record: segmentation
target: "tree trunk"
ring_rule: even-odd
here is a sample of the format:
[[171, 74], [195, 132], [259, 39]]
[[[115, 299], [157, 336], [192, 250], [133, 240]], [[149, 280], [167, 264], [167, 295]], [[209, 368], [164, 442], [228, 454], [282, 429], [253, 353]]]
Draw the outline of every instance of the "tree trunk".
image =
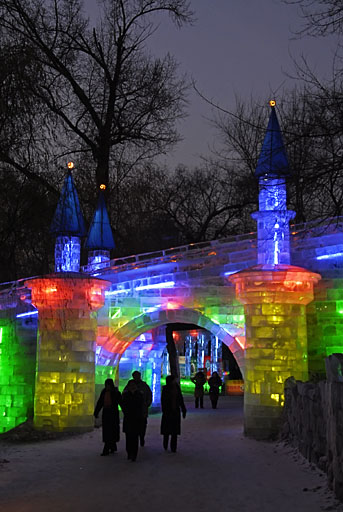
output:
[[109, 182], [109, 146], [106, 144], [101, 145], [94, 156], [97, 165], [96, 168], [96, 181], [97, 189], [99, 189], [101, 185], [105, 185], [107, 189]]
[[179, 381], [180, 376], [178, 356], [175, 344], [173, 337], [173, 331], [171, 327], [172, 326], [167, 325], [166, 330], [166, 334], [167, 348], [169, 356], [169, 360], [171, 375], [172, 375]]

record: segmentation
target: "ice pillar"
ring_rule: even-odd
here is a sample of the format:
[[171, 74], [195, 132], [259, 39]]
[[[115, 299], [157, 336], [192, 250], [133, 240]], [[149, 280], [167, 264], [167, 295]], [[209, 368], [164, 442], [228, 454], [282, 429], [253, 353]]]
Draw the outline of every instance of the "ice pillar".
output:
[[278, 432], [281, 413], [284, 400], [284, 381], [292, 375], [297, 379], [306, 380], [308, 374], [307, 351], [306, 305], [313, 300], [313, 286], [321, 277], [302, 268], [290, 265], [289, 228], [289, 221], [295, 213], [287, 210], [286, 198], [286, 179], [290, 174], [288, 161], [275, 109], [275, 101], [271, 101], [271, 112], [255, 174], [259, 181], [259, 211], [252, 215], [257, 221], [258, 249], [258, 265], [230, 276], [229, 280], [236, 285], [236, 296], [244, 305], [246, 325], [245, 365], [244, 378], [244, 427], [246, 435], [256, 438], [273, 438]]
[[233, 275], [228, 278], [236, 287], [236, 296], [244, 305], [246, 324], [245, 370], [244, 391], [244, 430], [246, 435], [258, 439], [274, 438], [277, 434], [284, 401], [284, 382], [290, 376], [306, 381], [308, 372], [307, 354], [306, 306], [313, 298], [313, 286], [321, 277], [299, 267], [287, 265], [280, 265], [272, 267], [268, 270], [265, 265], [260, 265]]
[[37, 352], [35, 397], [34, 402], [34, 424], [36, 428], [45, 428], [58, 431], [71, 430], [85, 430], [93, 428], [93, 413], [95, 394], [95, 353], [97, 321], [90, 315], [104, 304], [104, 292], [110, 283], [100, 279], [91, 278], [78, 274], [65, 277], [62, 273], [30, 280], [25, 283], [31, 290], [32, 303], [39, 311], [39, 334]]
[[161, 371], [162, 359], [161, 350], [152, 350], [150, 354], [149, 364], [151, 365], [151, 381], [150, 385], [152, 392], [152, 407], [156, 408], [160, 406], [161, 392]]
[[185, 376], [190, 378], [191, 374], [191, 367], [192, 347], [192, 339], [189, 335], [185, 337]]
[[218, 338], [217, 336], [212, 335], [211, 338], [211, 372], [213, 373], [214, 371], [218, 372], [220, 376], [222, 372], [222, 364], [221, 366], [222, 358], [222, 346], [221, 342]]
[[202, 333], [198, 335], [197, 344], [198, 349], [197, 354], [197, 370], [204, 369], [205, 366], [204, 362], [205, 350], [206, 340], [205, 342], [205, 337]]

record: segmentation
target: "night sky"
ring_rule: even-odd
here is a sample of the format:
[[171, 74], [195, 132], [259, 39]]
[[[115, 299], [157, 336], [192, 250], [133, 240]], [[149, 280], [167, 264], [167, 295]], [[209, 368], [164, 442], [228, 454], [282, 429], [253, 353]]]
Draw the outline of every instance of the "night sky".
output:
[[[293, 5], [285, 5], [279, 0], [190, 0], [196, 17], [195, 25], [176, 29], [167, 16], [162, 17], [159, 28], [149, 43], [149, 50], [159, 57], [170, 51], [180, 64], [180, 71], [194, 79], [199, 89], [207, 98], [229, 110], [234, 108], [236, 95], [249, 101], [251, 96], [260, 104], [271, 96], [277, 98], [283, 88], [292, 88], [292, 80], [286, 74], [294, 74], [293, 57], [298, 58], [303, 54], [311, 65], [321, 77], [330, 73], [336, 42], [335, 38], [317, 39], [306, 37], [299, 39], [293, 33], [302, 26], [299, 9]], [[207, 118], [213, 117], [210, 106], [197, 96], [195, 92], [190, 91], [188, 111], [190, 117], [178, 123], [179, 131], [184, 139], [172, 153], [160, 160], [172, 168], [180, 163], [192, 166], [200, 163], [200, 155], [210, 154], [209, 148], [215, 143], [216, 133]], [[94, 15], [96, 8], [94, 0], [86, 0], [86, 4], [90, 7]]]

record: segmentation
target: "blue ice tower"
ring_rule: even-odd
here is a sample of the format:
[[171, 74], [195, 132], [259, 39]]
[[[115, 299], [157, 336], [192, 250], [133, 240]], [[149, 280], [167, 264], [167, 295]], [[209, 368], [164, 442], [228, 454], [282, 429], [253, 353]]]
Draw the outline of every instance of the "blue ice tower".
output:
[[264, 140], [255, 173], [259, 181], [259, 211], [251, 215], [257, 222], [258, 248], [258, 264], [267, 265], [290, 264], [289, 222], [295, 215], [294, 211], [287, 210], [286, 198], [286, 180], [290, 175], [289, 166], [280, 128], [275, 109], [275, 101], [270, 101], [271, 112]]
[[52, 222], [50, 229], [51, 232], [56, 235], [55, 250], [55, 272], [79, 272], [80, 268], [81, 237], [85, 236], [86, 232], [84, 219], [81, 210], [77, 193], [72, 176], [71, 171], [73, 164], [69, 162], [68, 167], [68, 173], [65, 179], [62, 190]]
[[95, 270], [109, 266], [110, 262], [110, 250], [115, 247], [113, 236], [107, 211], [103, 191], [100, 189], [97, 206], [89, 230], [85, 246], [89, 250], [88, 255], [88, 265], [90, 270]]

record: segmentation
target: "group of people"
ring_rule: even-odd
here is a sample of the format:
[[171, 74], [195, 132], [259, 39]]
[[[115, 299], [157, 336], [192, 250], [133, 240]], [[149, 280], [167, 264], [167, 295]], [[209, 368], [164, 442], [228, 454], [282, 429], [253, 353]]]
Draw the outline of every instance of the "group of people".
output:
[[152, 402], [152, 393], [150, 388], [141, 378], [141, 374], [138, 370], [132, 373], [132, 378], [128, 382], [122, 393], [114, 385], [113, 379], [106, 379], [104, 388], [101, 393], [95, 408], [94, 415], [97, 419], [99, 413], [102, 408], [102, 430], [104, 446], [101, 455], [106, 456], [117, 451], [117, 443], [120, 438], [120, 428], [119, 409], [119, 405], [124, 413], [123, 430], [126, 436], [126, 449], [129, 460], [135, 461], [137, 457], [139, 444], [144, 447], [148, 414], [148, 410]]
[[[206, 384], [207, 380], [204, 373], [199, 370], [191, 380], [195, 385], [194, 395], [195, 397], [195, 407], [198, 408], [200, 403], [200, 408], [204, 408], [204, 385]], [[223, 384], [218, 372], [214, 371], [208, 381], [209, 387], [209, 395], [211, 403], [213, 409], [216, 409], [221, 388]]]
[[[145, 446], [145, 437], [147, 425], [148, 410], [152, 402], [152, 393], [150, 387], [142, 380], [140, 371], [134, 371], [122, 393], [115, 386], [112, 379], [106, 379], [105, 387], [102, 391], [95, 407], [94, 415], [96, 419], [102, 409], [102, 430], [104, 447], [101, 455], [106, 456], [117, 451], [117, 444], [120, 438], [120, 431], [119, 406], [121, 407], [124, 416], [123, 423], [123, 432], [125, 433], [127, 458], [132, 461], [136, 461], [139, 446]], [[163, 447], [167, 451], [170, 442], [170, 450], [175, 453], [177, 449], [177, 437], [181, 432], [181, 414], [184, 419], [187, 413], [180, 387], [172, 374], [166, 377], [166, 385], [162, 387], [161, 402], [162, 414], [160, 431], [163, 438]], [[195, 383], [195, 406], [203, 408], [204, 385], [207, 381], [203, 372], [198, 372], [191, 381]], [[214, 372], [208, 382], [210, 387], [209, 393], [212, 407], [216, 409], [219, 393], [219, 388], [222, 382], [217, 372]]]

